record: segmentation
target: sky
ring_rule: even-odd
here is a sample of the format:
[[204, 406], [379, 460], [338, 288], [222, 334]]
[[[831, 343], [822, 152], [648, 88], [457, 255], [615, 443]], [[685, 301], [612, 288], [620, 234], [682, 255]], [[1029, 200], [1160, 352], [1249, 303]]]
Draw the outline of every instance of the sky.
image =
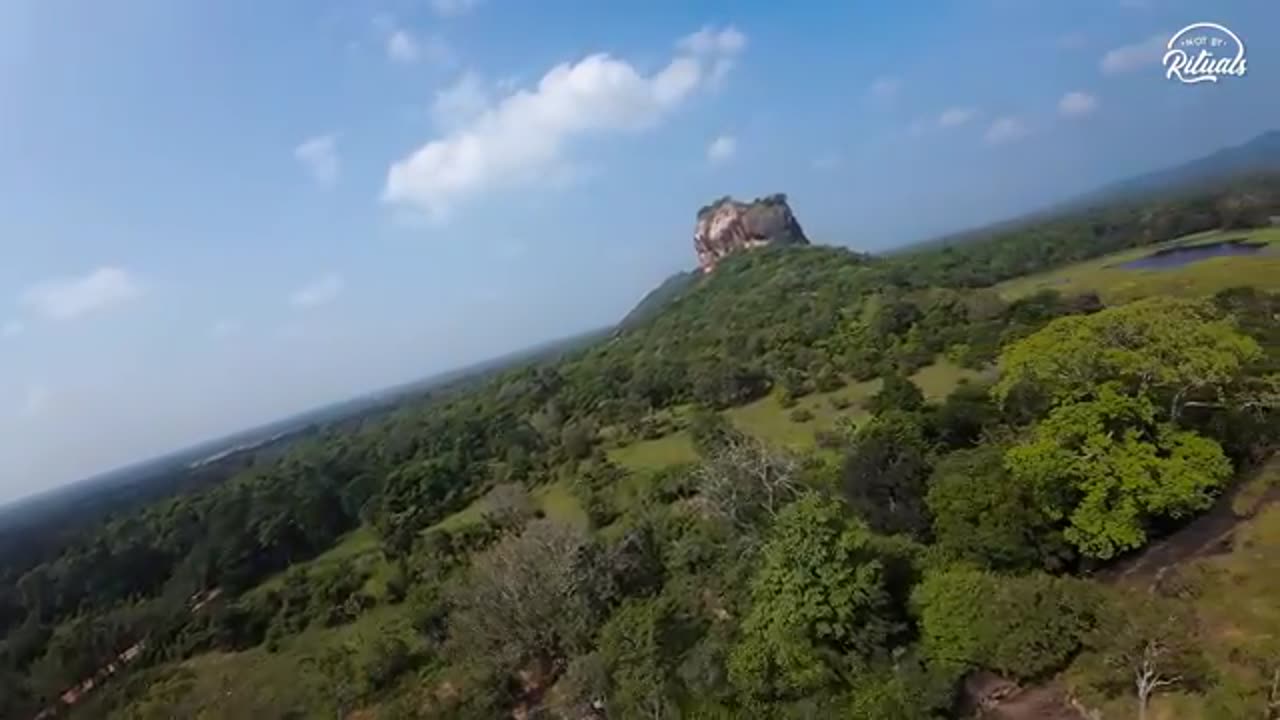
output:
[[[664, 277], [695, 265], [691, 236], [696, 208], [726, 193], [742, 198], [784, 192], [814, 242], [876, 251], [1021, 213], [1123, 177], [1180, 162], [1280, 126], [1279, 44], [1280, 6], [1272, 0], [1205, 2], [1169, 0], [814, 2], [569, 2], [565, 0], [118, 0], [4, 0], [0, 13], [0, 502], [298, 412], [614, 322]], [[1186, 24], [1209, 20], [1234, 28], [1247, 46], [1248, 75], [1192, 86], [1166, 79], [1159, 61], [1169, 36]]]

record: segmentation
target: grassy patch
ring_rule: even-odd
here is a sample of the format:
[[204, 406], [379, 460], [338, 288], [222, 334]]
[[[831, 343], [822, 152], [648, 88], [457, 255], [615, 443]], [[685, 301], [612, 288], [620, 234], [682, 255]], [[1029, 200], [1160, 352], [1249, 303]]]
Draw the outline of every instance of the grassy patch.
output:
[[262, 646], [235, 653], [216, 652], [203, 654], [162, 669], [177, 671], [171, 680], [152, 684], [144, 695], [132, 704], [126, 717], [255, 718], [278, 717], [333, 717], [333, 711], [321, 700], [320, 686], [322, 682], [311, 665], [311, 660], [329, 647], [345, 644], [357, 650], [390, 626], [415, 650], [422, 642], [411, 629], [400, 608], [389, 606], [370, 611], [352, 624], [334, 628], [313, 627], [284, 640], [275, 653]]
[[695, 461], [697, 456], [687, 431], [681, 431], [656, 439], [636, 442], [627, 446], [610, 450], [608, 454], [612, 461], [635, 472], [659, 469], [672, 465]]
[[[1280, 573], [1280, 504], [1271, 503], [1258, 508], [1262, 495], [1257, 493], [1247, 511], [1258, 513], [1250, 520], [1242, 521], [1234, 533], [1231, 551], [1221, 554], [1202, 558], [1178, 567], [1177, 574], [1194, 590], [1187, 595], [1195, 610], [1200, 626], [1201, 647], [1218, 678], [1220, 689], [1209, 687], [1203, 694], [1183, 691], [1153, 697], [1149, 718], [1169, 720], [1206, 720], [1240, 716], [1226, 712], [1215, 703], [1215, 692], [1222, 697], [1239, 696], [1240, 689], [1259, 686], [1264, 680], [1258, 669], [1244, 661], [1250, 655], [1273, 657], [1275, 643], [1280, 642]], [[1110, 699], [1098, 707], [1106, 718], [1131, 716], [1136, 706], [1132, 695]], [[1280, 474], [1280, 457], [1275, 457], [1268, 465], [1248, 479], [1242, 491], [1251, 488], [1255, 483], [1274, 482]]]
[[[1045, 289], [1054, 289], [1067, 294], [1095, 291], [1109, 304], [1121, 303], [1153, 295], [1206, 296], [1228, 288], [1248, 285], [1267, 290], [1280, 290], [1280, 227], [1260, 230], [1201, 233], [1160, 244], [1132, 249], [1047, 272], [1007, 281], [996, 288], [1006, 298], [1013, 299]], [[1177, 268], [1157, 270], [1132, 270], [1115, 267], [1120, 264], [1147, 256], [1160, 249], [1177, 246], [1192, 246], [1243, 238], [1258, 242], [1267, 242], [1272, 246], [1256, 255], [1212, 258]]]
[[[303, 568], [310, 572], [322, 571], [342, 563], [353, 562], [360, 569], [368, 569], [377, 577], [384, 569], [385, 562], [381, 554], [381, 545], [376, 533], [369, 526], [362, 526], [342, 537], [332, 548], [306, 562], [296, 563], [288, 569]], [[264, 593], [282, 586], [286, 570], [282, 571], [265, 580], [250, 591], [251, 596]], [[381, 592], [375, 592], [375, 596], [380, 596]]]
[[964, 380], [976, 380], [982, 377], [983, 373], [958, 366], [943, 358], [933, 364], [922, 368], [910, 378], [921, 390], [927, 401], [942, 401]]
[[1247, 517], [1256, 512], [1268, 493], [1274, 488], [1280, 486], [1280, 455], [1272, 457], [1268, 462], [1243, 481], [1232, 499], [1232, 510], [1238, 517]]
[[584, 529], [589, 527], [590, 522], [586, 513], [568, 487], [566, 480], [560, 480], [535, 490], [534, 498], [547, 518], [560, 522], [577, 526]]
[[[775, 393], [748, 404], [725, 411], [725, 415], [735, 426], [760, 439], [777, 446], [803, 451], [813, 448], [815, 431], [835, 429], [842, 420], [860, 422], [869, 416], [863, 406], [880, 388], [881, 380], [873, 380], [850, 384], [836, 391], [812, 394], [798, 399], [793, 407], [784, 409]], [[680, 431], [657, 439], [641, 441], [609, 451], [610, 459], [634, 472], [650, 471], [698, 459], [687, 431]], [[945, 360], [940, 360], [915, 373], [911, 379], [920, 387], [927, 399], [937, 401], [946, 397], [962, 380], [980, 378], [981, 373], [957, 366]], [[811, 418], [802, 422], [792, 419], [796, 410], [805, 410]]]

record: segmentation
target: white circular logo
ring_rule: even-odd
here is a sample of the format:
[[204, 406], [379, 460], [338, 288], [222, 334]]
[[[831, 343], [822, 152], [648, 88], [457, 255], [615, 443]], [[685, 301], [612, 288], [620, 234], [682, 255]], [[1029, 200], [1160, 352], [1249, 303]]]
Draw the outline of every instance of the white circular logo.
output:
[[1204, 82], [1218, 82], [1222, 76], [1244, 76], [1246, 72], [1245, 45], [1238, 36], [1223, 25], [1207, 22], [1199, 22], [1188, 26], [1174, 34], [1169, 41], [1162, 62], [1166, 69], [1166, 79], [1174, 79], [1189, 84]]

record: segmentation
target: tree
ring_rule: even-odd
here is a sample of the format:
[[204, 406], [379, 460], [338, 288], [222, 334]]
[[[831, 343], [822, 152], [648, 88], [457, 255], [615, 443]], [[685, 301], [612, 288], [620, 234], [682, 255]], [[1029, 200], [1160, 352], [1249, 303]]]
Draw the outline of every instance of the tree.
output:
[[885, 649], [901, 627], [887, 583], [885, 561], [866, 525], [848, 517], [837, 502], [808, 494], [783, 510], [773, 527], [752, 586], [752, 606], [742, 625], [742, 638], [729, 658], [730, 679], [747, 695], [783, 698], [811, 692], [846, 675], [853, 667]]
[[1155, 420], [1156, 410], [1146, 399], [1124, 396], [1105, 386], [1096, 399], [1061, 405], [1031, 431], [1030, 438], [1007, 451], [1005, 464], [1013, 478], [1029, 487], [1039, 509], [1049, 520], [1068, 522], [1063, 536], [1085, 555], [1103, 560], [1145, 544], [1149, 521], [1158, 517], [1179, 518], [1208, 507], [1233, 470], [1218, 442]]
[[946, 558], [955, 561], [964, 561], [998, 570], [1023, 570], [1039, 567], [1052, 570], [1060, 569], [1073, 557], [1061, 535], [1035, 503], [1029, 486], [1013, 479], [1003, 466], [1005, 449], [997, 444], [957, 451], [939, 461], [930, 480], [926, 498], [936, 546]]
[[871, 398], [867, 405], [867, 409], [873, 413], [880, 413], [891, 410], [897, 410], [911, 412], [918, 410], [924, 405], [924, 395], [918, 386], [907, 377], [900, 372], [895, 371], [884, 375], [881, 389]]
[[1083, 638], [1093, 625], [1097, 602], [1091, 587], [1082, 581], [1037, 573], [1020, 577], [1004, 577], [960, 565], [927, 575], [911, 596], [920, 616], [921, 641], [926, 655], [935, 663], [962, 671], [983, 668], [1026, 680], [1060, 669], [1081, 646]]
[[1139, 720], [1145, 720], [1150, 698], [1159, 691], [1176, 686], [1194, 688], [1208, 677], [1210, 667], [1199, 650], [1198, 623], [1191, 609], [1181, 602], [1148, 594], [1124, 593], [1115, 595], [1104, 607], [1097, 626], [1086, 638], [1086, 645], [1095, 653], [1089, 660], [1104, 687], [1128, 686], [1137, 698]]
[[1146, 397], [1168, 408], [1166, 418], [1176, 420], [1189, 397], [1218, 400], [1246, 366], [1262, 354], [1256, 341], [1238, 332], [1231, 322], [1220, 318], [1209, 302], [1156, 297], [1086, 315], [1059, 318], [1032, 335], [1007, 347], [999, 359], [1000, 379], [992, 391], [1003, 403], [1019, 386], [1031, 386], [1056, 406], [1095, 398], [1102, 387], [1124, 395]]
[[608, 668], [612, 687], [607, 708], [621, 717], [656, 719], [679, 717], [674, 698], [674, 680], [668, 661], [675, 654], [671, 648], [669, 608], [662, 600], [631, 600], [622, 604], [599, 632], [599, 651]]
[[497, 485], [486, 494], [481, 502], [484, 508], [484, 517], [499, 528], [517, 528], [536, 514], [536, 506], [527, 489], [520, 483], [510, 482]]
[[845, 460], [842, 472], [845, 491], [851, 505], [877, 533], [908, 533], [918, 536], [927, 534], [929, 523], [924, 502], [925, 486], [930, 470], [929, 451], [919, 416], [893, 411], [877, 417], [858, 430]]
[[784, 506], [796, 497], [801, 488], [798, 476], [798, 463], [788, 454], [773, 450], [758, 440], [742, 435], [727, 435], [697, 470], [699, 492], [711, 512], [741, 528], [751, 527], [762, 519], [773, 520]]
[[606, 579], [597, 575], [586, 536], [576, 529], [547, 520], [532, 521], [521, 535], [508, 537], [474, 559], [465, 581], [453, 596], [449, 625], [453, 647], [464, 655], [477, 656], [507, 671], [530, 666], [542, 672], [585, 642], [599, 614], [596, 596], [606, 592]]
[[309, 664], [315, 673], [310, 678], [315, 687], [316, 695], [327, 700], [339, 720], [345, 718], [361, 695], [361, 685], [355, 659], [355, 652], [347, 645], [335, 645], [326, 647], [318, 654], [309, 658]]

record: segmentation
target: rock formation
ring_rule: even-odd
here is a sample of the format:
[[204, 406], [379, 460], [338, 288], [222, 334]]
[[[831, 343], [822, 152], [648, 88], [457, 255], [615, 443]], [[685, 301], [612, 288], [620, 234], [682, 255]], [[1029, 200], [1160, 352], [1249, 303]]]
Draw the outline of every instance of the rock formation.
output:
[[772, 244], [810, 244], [791, 210], [784, 194], [776, 194], [747, 203], [738, 202], [727, 196], [698, 211], [694, 237], [695, 250], [703, 273], [711, 272], [722, 258], [736, 251]]

